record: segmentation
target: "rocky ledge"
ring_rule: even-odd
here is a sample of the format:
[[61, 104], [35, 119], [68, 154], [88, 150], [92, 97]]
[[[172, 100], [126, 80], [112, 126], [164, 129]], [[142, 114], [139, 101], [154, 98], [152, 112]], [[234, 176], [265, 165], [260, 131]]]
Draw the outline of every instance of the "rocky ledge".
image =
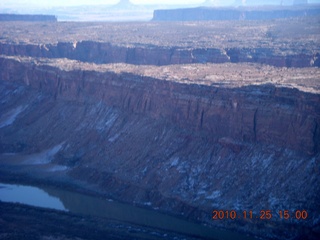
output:
[[2, 22], [0, 30], [0, 54], [13, 56], [15, 55], [51, 58], [65, 58], [94, 63], [124, 63], [140, 65], [163, 65], [197, 63], [234, 63], [251, 62], [265, 64], [280, 67], [320, 67], [320, 44], [319, 17], [303, 17], [287, 19], [263, 21], [224, 21], [203, 23], [199, 22], [177, 22], [163, 23], [159, 22], [139, 23], [22, 23]]

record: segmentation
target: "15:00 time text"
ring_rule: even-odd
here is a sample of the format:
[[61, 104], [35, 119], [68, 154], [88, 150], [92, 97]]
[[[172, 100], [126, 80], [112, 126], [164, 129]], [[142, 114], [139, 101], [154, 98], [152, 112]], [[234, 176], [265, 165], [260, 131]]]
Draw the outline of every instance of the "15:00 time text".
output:
[[275, 217], [282, 219], [288, 220], [289, 219], [306, 220], [308, 217], [308, 212], [305, 210], [298, 210], [291, 212], [288, 210], [280, 210], [277, 212], [273, 212], [270, 210], [260, 210], [259, 214], [254, 214], [252, 210], [248, 211], [244, 211], [240, 212], [240, 213], [234, 210], [213, 210], [212, 213], [212, 219], [215, 220], [232, 219], [230, 220], [239, 219], [252, 219], [269, 220]]

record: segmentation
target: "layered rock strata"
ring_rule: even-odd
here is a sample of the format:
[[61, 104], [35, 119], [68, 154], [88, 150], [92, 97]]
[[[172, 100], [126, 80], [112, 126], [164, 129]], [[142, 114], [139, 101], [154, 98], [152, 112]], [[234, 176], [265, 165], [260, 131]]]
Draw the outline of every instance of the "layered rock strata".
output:
[[[14, 171], [22, 173], [35, 172], [34, 176], [46, 176], [57, 181], [66, 177], [82, 181], [108, 197], [157, 209], [162, 211], [238, 231], [243, 231], [264, 237], [281, 238], [289, 226], [275, 217], [266, 228], [261, 221], [211, 221], [212, 209], [235, 209], [240, 213], [244, 210], [252, 210], [257, 215], [264, 208], [272, 209], [275, 215], [279, 209], [307, 209], [311, 217], [303, 222], [295, 221], [289, 222], [296, 228], [288, 234], [292, 237], [301, 236], [306, 233], [315, 234], [319, 220], [316, 216], [319, 200], [319, 119], [319, 85], [315, 76], [319, 75], [319, 69], [278, 69], [256, 65], [237, 65], [237, 70], [231, 71], [233, 65], [188, 65], [164, 67], [135, 66], [123, 64], [101, 65], [88, 64], [64, 59], [37, 59], [2, 56], [0, 62], [2, 103], [0, 125], [1, 166], [20, 166]], [[265, 76], [278, 81], [272, 84]]]
[[[319, 121], [320, 106], [318, 106], [320, 99], [318, 94], [301, 92], [296, 89], [281, 86], [277, 87], [268, 81], [261, 81], [258, 86], [251, 85], [249, 81], [233, 87], [234, 81], [228, 86], [220, 87], [221, 82], [217, 83], [214, 75], [201, 76], [201, 72], [195, 76], [208, 81], [203, 85], [194, 80], [188, 80], [188, 75], [179, 77], [187, 79], [187, 84], [181, 83], [181, 79], [170, 81], [159, 80], [156, 76], [147, 76], [143, 71], [138, 75], [128, 72], [117, 74], [112, 72], [112, 68], [105, 72], [102, 67], [98, 68], [98, 72], [80, 70], [82, 69], [65, 71], [45, 63], [33, 62], [26, 59], [21, 60], [3, 57], [1, 60], [0, 77], [8, 81], [21, 81], [41, 91], [45, 91], [58, 98], [75, 101], [81, 101], [89, 96], [98, 100], [103, 100], [109, 105], [121, 108], [129, 112], [146, 114], [157, 119], [163, 118], [171, 121], [183, 128], [206, 132], [210, 137], [217, 139], [225, 137], [240, 141], [272, 143], [283, 147], [287, 147], [313, 155], [318, 153], [320, 148]], [[180, 70], [185, 72], [198, 71], [204, 71], [208, 74], [214, 73], [214, 67], [209, 71], [210, 66]], [[72, 70], [78, 63], [65, 60]], [[54, 61], [50, 64], [56, 65]], [[167, 73], [170, 79], [171, 74]], [[123, 69], [127, 69], [124, 64]]]
[[137, 47], [127, 47], [112, 45], [109, 43], [103, 43], [88, 41], [84, 41], [76, 43], [60, 42], [56, 45], [12, 44], [0, 44], [0, 50], [1, 54], [9, 55], [13, 56], [16, 55], [36, 57], [57, 58], [67, 58], [87, 62], [91, 62], [100, 64], [107, 63], [124, 63], [140, 65], [148, 64], [149, 65], [167, 65], [176, 64], [199, 63], [226, 63], [230, 62], [235, 63], [248, 62], [252, 62], [271, 65], [279, 67], [309, 67], [320, 66], [319, 53], [313, 54], [283, 55], [278, 53], [272, 49], [256, 49], [244, 48], [240, 49], [236, 48], [219, 49], [215, 48], [207, 49], [193, 49], [158, 47], [147, 46]]

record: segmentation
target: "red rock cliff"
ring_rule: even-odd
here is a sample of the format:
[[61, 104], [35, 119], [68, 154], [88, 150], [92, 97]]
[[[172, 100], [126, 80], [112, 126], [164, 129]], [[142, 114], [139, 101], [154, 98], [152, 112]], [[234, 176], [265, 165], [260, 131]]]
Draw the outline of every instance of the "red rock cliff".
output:
[[283, 147], [287, 147], [313, 155], [319, 152], [320, 146], [320, 120], [319, 116], [320, 110], [320, 98], [318, 94], [306, 93], [295, 89], [283, 87], [276, 87], [270, 84], [227, 88], [166, 81], [139, 75], [128, 73], [101, 72], [76, 70], [67, 71], [44, 65], [37, 65], [29, 62], [21, 63], [17, 60], [2, 58], [0, 72], [1, 79], [7, 81], [22, 81], [26, 84], [41, 91], [45, 91], [60, 99], [75, 101], [84, 101], [88, 98], [105, 101], [108, 105], [118, 107], [129, 112], [146, 114], [156, 119], [164, 118], [182, 127], [202, 132], [210, 139], [215, 140], [222, 138], [230, 138], [234, 141], [249, 142], [259, 142], [277, 145]]
[[155, 47], [151, 46], [129, 47], [118, 46], [107, 43], [103, 43], [88, 41], [83, 41], [76, 44], [65, 42], [60, 42], [57, 44], [38, 45], [34, 44], [12, 44], [0, 43], [0, 54], [12, 56], [18, 55], [23, 56], [53, 58], [65, 58], [101, 64], [102, 63], [120, 63], [156, 65], [184, 64], [191, 63], [222, 63], [231, 62], [235, 63], [250, 62], [260, 63], [280, 67], [307, 67], [320, 66], [320, 62], [318, 58], [319, 53], [311, 54], [302, 54], [284, 55], [277, 53], [277, 51], [271, 48], [227, 48], [223, 49], [215, 48], [190, 48], [168, 47]]
[[[236, 64], [241, 69], [238, 75], [245, 73], [244, 68], [250, 72], [258, 67], [258, 75], [280, 79], [283, 70], [289, 82], [283, 81], [278, 84], [255, 80], [238, 82], [250, 76], [233, 77], [237, 72], [216, 81], [203, 77], [201, 73], [207, 71], [211, 79], [219, 78], [219, 68], [224, 65], [191, 66], [171, 67], [135, 66], [122, 64], [98, 65], [60, 59], [38, 59], [15, 57], [0, 57], [0, 91], [2, 98], [0, 112], [0, 163], [4, 168], [27, 174], [33, 173], [35, 178], [54, 177], [55, 181], [62, 181], [66, 178], [73, 182], [89, 183], [90, 188], [114, 199], [159, 209], [165, 212], [194, 220], [203, 221], [217, 227], [234, 228], [260, 236], [282, 239], [289, 226], [295, 228], [289, 233], [292, 238], [300, 238], [307, 232], [317, 231], [319, 194], [319, 91], [317, 79], [307, 77], [310, 71], [312, 76], [319, 74], [316, 68], [294, 70]], [[212, 209], [236, 209], [239, 213], [246, 209], [251, 209], [257, 217], [262, 208], [271, 209], [275, 215], [278, 209], [300, 209], [300, 207], [315, 215], [302, 222], [298, 220], [288, 223], [275, 218], [265, 223], [260, 220], [212, 221]], [[301, 73], [305, 84], [299, 85], [290, 76], [299, 77]], [[221, 70], [230, 72], [232, 64], [228, 64]], [[267, 73], [268, 68], [276, 73], [271, 76]], [[197, 67], [199, 71], [192, 75]]]

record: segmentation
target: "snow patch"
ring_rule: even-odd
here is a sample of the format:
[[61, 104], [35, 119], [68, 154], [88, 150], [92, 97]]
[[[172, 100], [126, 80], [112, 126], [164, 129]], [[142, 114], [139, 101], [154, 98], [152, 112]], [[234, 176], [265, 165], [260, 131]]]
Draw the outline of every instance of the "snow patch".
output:
[[6, 113], [2, 116], [0, 118], [0, 128], [2, 128], [6, 126], [11, 125], [16, 119], [19, 114], [24, 111], [26, 107], [20, 106]]
[[232, 209], [237, 210], [241, 210], [242, 208], [241, 201], [240, 201], [237, 199], [233, 205]]
[[[105, 117], [101, 117], [101, 119], [100, 121], [96, 123], [96, 129], [101, 131], [111, 129], [116, 121], [118, 117], [118, 114], [115, 113], [110, 110], [108, 110], [106, 114], [108, 115]], [[96, 112], [93, 114], [96, 114], [97, 110]]]
[[142, 170], [142, 174], [144, 174], [145, 175], [148, 169], [148, 167], [146, 167]]
[[214, 191], [213, 191], [211, 195], [207, 196], [206, 199], [215, 199], [221, 196], [221, 192], [218, 190]]
[[67, 166], [57, 165], [52, 166], [49, 170], [51, 172], [65, 171], [69, 169], [68, 168]]
[[285, 201], [281, 200], [283, 201], [281, 201], [276, 197], [271, 194], [270, 193], [268, 200], [268, 201], [271, 207], [272, 206], [274, 209], [277, 205], [278, 207], [280, 203]]
[[171, 164], [170, 166], [173, 167], [178, 165], [179, 163], [179, 157], [176, 157], [172, 159]]
[[113, 141], [117, 140], [117, 138], [121, 135], [119, 133], [115, 134], [112, 138], [111, 136], [108, 140], [110, 142], [115, 142]]
[[204, 190], [203, 190], [199, 190], [197, 193], [197, 195], [204, 195], [208, 192]]
[[48, 156], [46, 157], [52, 157], [53, 156], [58, 152], [59, 152], [62, 147], [62, 145], [58, 145], [48, 150], [47, 151], [46, 155]]
[[263, 158], [262, 160], [262, 164], [265, 169], [267, 169], [269, 166], [270, 168], [270, 166], [272, 162], [273, 155], [270, 156], [266, 158]]
[[62, 143], [58, 145], [53, 147], [52, 148], [39, 153], [30, 155], [26, 158], [25, 163], [28, 164], [37, 165], [46, 164], [50, 163], [53, 159], [54, 155], [59, 152], [62, 147]]

